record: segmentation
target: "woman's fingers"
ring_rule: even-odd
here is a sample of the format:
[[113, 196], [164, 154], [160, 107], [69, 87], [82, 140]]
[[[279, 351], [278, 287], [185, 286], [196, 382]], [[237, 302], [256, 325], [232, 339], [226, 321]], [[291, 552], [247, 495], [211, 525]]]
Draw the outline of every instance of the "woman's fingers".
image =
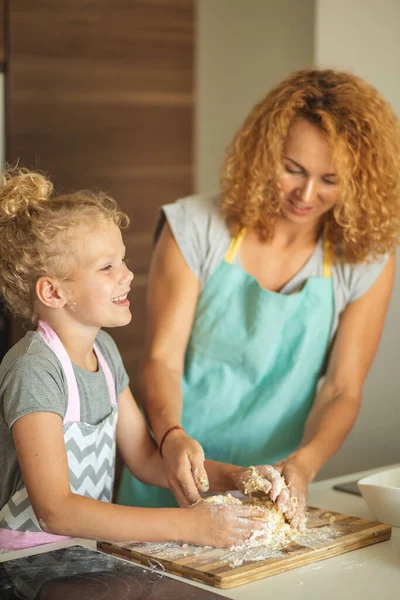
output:
[[199, 491], [207, 491], [208, 487], [208, 478], [204, 466], [204, 453], [202, 447], [197, 441], [183, 433], [178, 432], [176, 435], [168, 437], [164, 446], [164, 450], [163, 455], [168, 477], [168, 481], [179, 505], [183, 507], [194, 504], [201, 500]]
[[276, 500], [284, 486], [284, 481], [281, 476], [281, 475], [273, 466], [267, 465], [263, 465], [256, 468], [258, 474], [265, 478], [269, 482], [271, 486], [269, 492], [270, 497], [272, 501], [276, 501]]
[[290, 503], [291, 498], [289, 489], [285, 486], [281, 491], [279, 495], [276, 500], [276, 502], [278, 506], [286, 516], [290, 519], [289, 513], [290, 509], [291, 501]]
[[202, 492], [207, 492], [209, 488], [209, 482], [207, 473], [204, 466], [204, 461], [205, 459], [203, 451], [201, 447], [200, 451], [195, 452], [190, 458], [191, 463], [191, 467], [193, 478], [198, 490]]
[[201, 500], [201, 497], [193, 477], [192, 472], [191, 465], [187, 457], [186, 458], [172, 476], [170, 482], [171, 482], [172, 490], [177, 500], [178, 504], [182, 507], [194, 504]]

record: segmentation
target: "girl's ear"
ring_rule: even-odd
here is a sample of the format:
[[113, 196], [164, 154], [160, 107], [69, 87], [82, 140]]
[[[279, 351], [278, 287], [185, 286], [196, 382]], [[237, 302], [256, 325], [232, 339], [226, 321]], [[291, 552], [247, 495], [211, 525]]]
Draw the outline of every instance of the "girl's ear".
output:
[[62, 308], [66, 304], [68, 300], [66, 292], [63, 288], [59, 279], [49, 276], [42, 276], [37, 281], [35, 289], [38, 300], [44, 305], [51, 308]]

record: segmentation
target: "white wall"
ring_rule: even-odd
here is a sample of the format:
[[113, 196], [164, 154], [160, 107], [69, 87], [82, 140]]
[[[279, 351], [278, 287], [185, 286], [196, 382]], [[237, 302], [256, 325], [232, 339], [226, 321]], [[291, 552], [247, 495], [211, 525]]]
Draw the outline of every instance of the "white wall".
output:
[[195, 190], [200, 191], [209, 191], [218, 187], [218, 175], [227, 145], [253, 105], [267, 93], [270, 88], [291, 72], [302, 67], [312, 65], [314, 53], [314, 0], [235, 0], [197, 0], [196, 112], [195, 137]]
[[[340, 68], [351, 71], [363, 77], [385, 94], [400, 118], [400, 0], [317, 0], [316, 7], [315, 48], [317, 65]], [[340, 451], [321, 472], [319, 478], [400, 462], [400, 267], [398, 263], [395, 286], [382, 339], [376, 359], [369, 374], [365, 387], [363, 406], [356, 426]]]

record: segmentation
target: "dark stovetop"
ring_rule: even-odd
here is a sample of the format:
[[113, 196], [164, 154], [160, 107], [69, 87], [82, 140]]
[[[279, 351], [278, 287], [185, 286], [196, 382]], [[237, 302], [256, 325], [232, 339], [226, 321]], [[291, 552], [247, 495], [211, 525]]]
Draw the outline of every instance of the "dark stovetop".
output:
[[66, 548], [10, 561], [0, 563], [0, 600], [7, 600], [160, 600], [222, 600], [222, 596], [174, 579], [162, 573], [152, 571], [106, 554], [78, 546]]

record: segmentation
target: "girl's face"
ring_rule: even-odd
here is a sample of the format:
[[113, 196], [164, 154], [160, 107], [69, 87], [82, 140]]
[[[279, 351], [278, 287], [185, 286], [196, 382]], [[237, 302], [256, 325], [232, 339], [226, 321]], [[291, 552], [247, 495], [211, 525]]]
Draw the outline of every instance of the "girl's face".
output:
[[130, 323], [131, 316], [127, 297], [134, 274], [127, 268], [125, 261], [125, 248], [119, 228], [112, 222], [101, 221], [91, 226], [81, 226], [73, 232], [73, 243], [77, 245], [75, 253], [78, 262], [78, 266], [71, 276], [64, 282], [64, 288], [69, 298], [65, 308], [72, 319], [93, 328], [122, 326]]
[[332, 163], [332, 154], [329, 144], [319, 129], [314, 125], [303, 119], [298, 119], [292, 126], [285, 144], [282, 161], [282, 174], [280, 180], [282, 199], [281, 213], [284, 218], [294, 223], [305, 224], [318, 223], [323, 215], [331, 209], [337, 201], [339, 192], [336, 173]]

